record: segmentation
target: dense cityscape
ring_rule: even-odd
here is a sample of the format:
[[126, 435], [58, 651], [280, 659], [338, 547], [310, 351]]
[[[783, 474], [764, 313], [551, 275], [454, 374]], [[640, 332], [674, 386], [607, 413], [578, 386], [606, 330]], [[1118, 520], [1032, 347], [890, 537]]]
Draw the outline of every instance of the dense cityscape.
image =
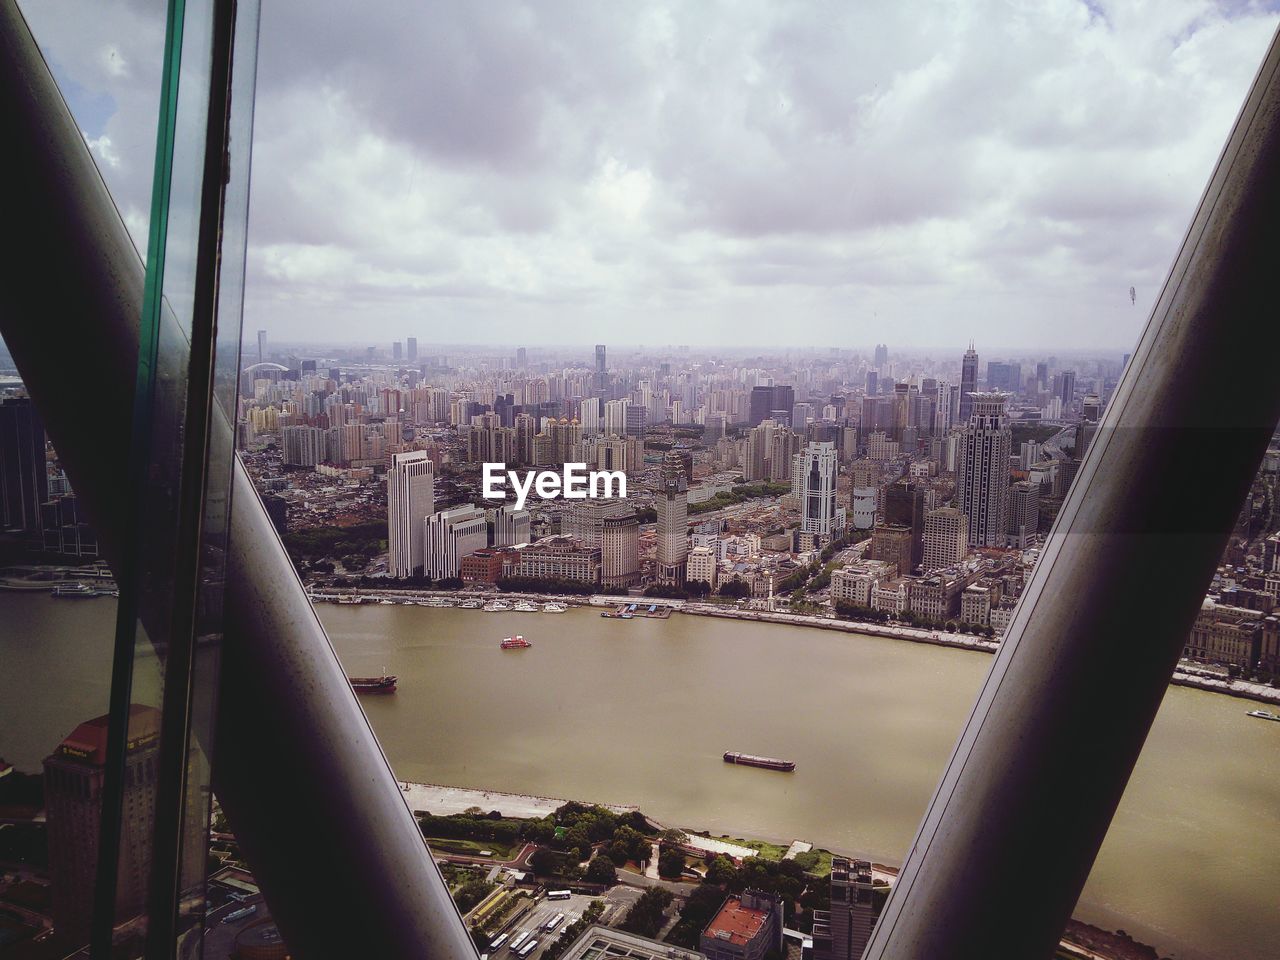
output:
[[[898, 355], [882, 344], [865, 353], [838, 349], [729, 359], [690, 348], [562, 351], [455, 347], [451, 353], [420, 351], [415, 337], [380, 348], [274, 350], [261, 330], [242, 378], [238, 443], [303, 574], [331, 600], [343, 589], [494, 590], [558, 596], [620, 595], [672, 601], [689, 610], [792, 615], [890, 623], [938, 639], [958, 635], [996, 638], [1002, 634], [1129, 357], [1032, 355], [983, 361], [973, 344], [957, 357]], [[1280, 518], [1274, 512], [1278, 448], [1264, 462], [1185, 651], [1189, 673], [1268, 682], [1280, 666], [1280, 628], [1271, 613], [1280, 593]], [[484, 463], [529, 470], [582, 462], [591, 470], [624, 472], [631, 482], [627, 499], [532, 497], [524, 510], [481, 496]]]
[[[291, 345], [276, 349], [263, 331], [245, 350], [236, 443], [314, 600], [554, 613], [585, 604], [614, 619], [702, 615], [823, 627], [991, 651], [998, 645], [1128, 357], [1016, 355], [984, 362], [974, 344], [954, 358], [838, 349], [726, 357], [684, 348], [516, 349], [510, 356], [474, 346], [421, 351], [413, 337], [388, 349]], [[570, 949], [588, 960], [611, 949], [658, 958], [674, 945], [714, 960], [761, 960], [793, 949], [815, 960], [851, 960], [861, 954], [896, 868], [795, 841], [790, 847], [669, 828], [636, 810], [405, 783], [407, 794], [481, 950], [555, 959]], [[0, 891], [12, 931], [85, 929], [93, 881], [87, 837], [98, 817], [93, 787], [104, 763], [105, 717], [81, 723], [45, 760], [42, 778], [3, 764], [3, 809], [18, 823], [40, 811], [48, 828], [47, 848], [17, 827], [4, 839], [4, 859], [29, 862]], [[1186, 646], [1177, 682], [1272, 700], [1279, 657], [1280, 534], [1274, 498], [1280, 450], [1272, 449], [1259, 473]], [[52, 590], [56, 598], [103, 596], [116, 592], [34, 408], [14, 379], [0, 405], [8, 590]], [[245, 957], [275, 955], [256, 886], [219, 814], [214, 815], [210, 892], [213, 940]], [[626, 496], [570, 498], [530, 480], [526, 505], [484, 496], [484, 466], [553, 472], [569, 463], [626, 477]], [[1072, 921], [1061, 956], [1155, 957], [1145, 945]], [[129, 767], [144, 772], [156, 743], [155, 717], [142, 712]], [[724, 760], [787, 771], [793, 761], [726, 753]], [[352, 678], [357, 690], [394, 691], [395, 678]], [[148, 820], [127, 825], [144, 863]]]

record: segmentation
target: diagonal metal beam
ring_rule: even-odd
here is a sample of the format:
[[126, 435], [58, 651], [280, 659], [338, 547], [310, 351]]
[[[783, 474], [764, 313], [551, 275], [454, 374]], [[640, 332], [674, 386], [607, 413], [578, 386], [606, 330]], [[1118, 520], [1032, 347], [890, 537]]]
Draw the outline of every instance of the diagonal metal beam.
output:
[[1161, 701], [1239, 509], [1280, 416], [1280, 382], [1274, 370], [1280, 346], [1280, 33], [1274, 39], [1218, 162], [1137, 349], [1087, 454], [930, 805], [864, 956], [868, 960], [953, 960], [1050, 957], [1082, 889]]
[[[292, 953], [305, 958], [410, 957], [475, 960], [475, 950], [384, 756], [252, 484], [238, 461], [235, 467], [227, 619], [215, 761], [215, 787]], [[7, 239], [0, 261], [0, 329], [110, 561], [121, 555], [127, 486], [128, 435], [143, 294], [143, 264], [14, 0], [0, 0], [0, 115], [7, 135], [5, 204]], [[215, 418], [215, 443], [229, 443], [231, 424]], [[325, 909], [340, 909], [341, 921], [322, 915]]]

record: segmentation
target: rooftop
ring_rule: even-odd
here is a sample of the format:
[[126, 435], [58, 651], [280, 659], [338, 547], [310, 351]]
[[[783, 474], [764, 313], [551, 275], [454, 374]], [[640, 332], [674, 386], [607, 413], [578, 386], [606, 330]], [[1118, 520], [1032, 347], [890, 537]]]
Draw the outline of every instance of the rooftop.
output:
[[761, 931], [768, 919], [768, 913], [762, 910], [744, 907], [738, 897], [729, 897], [704, 931], [703, 935], [739, 945], [745, 945], [755, 938]]

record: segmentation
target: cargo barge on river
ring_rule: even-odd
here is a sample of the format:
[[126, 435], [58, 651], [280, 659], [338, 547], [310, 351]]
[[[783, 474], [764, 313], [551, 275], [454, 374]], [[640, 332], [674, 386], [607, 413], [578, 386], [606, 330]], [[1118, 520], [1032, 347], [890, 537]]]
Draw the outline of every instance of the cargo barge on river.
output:
[[758, 756], [734, 752], [724, 752], [723, 756], [724, 762], [787, 772], [794, 771], [797, 764], [793, 761]]

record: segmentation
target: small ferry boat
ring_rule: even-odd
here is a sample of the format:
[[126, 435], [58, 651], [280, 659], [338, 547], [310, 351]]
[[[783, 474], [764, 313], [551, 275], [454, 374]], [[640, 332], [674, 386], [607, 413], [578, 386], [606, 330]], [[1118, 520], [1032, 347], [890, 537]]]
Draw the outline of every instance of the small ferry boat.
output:
[[531, 602], [522, 600], [517, 602], [513, 605], [512, 610], [518, 612], [538, 612], [538, 607]]
[[565, 605], [555, 602], [548, 602], [543, 605], [542, 610], [547, 613], [563, 613], [567, 611], [567, 607]]
[[506, 601], [498, 600], [493, 600], [482, 608], [486, 612], [504, 612], [511, 609], [510, 605]]
[[380, 677], [348, 677], [354, 691], [358, 693], [391, 693], [395, 692], [398, 677], [394, 675], [384, 675]]
[[477, 609], [482, 607], [483, 605], [482, 601], [472, 599], [462, 602], [459, 606], [463, 609]]
[[337, 598], [336, 603], [344, 605], [358, 605], [364, 603], [364, 598], [360, 596], [348, 595], [342, 595]]
[[500, 648], [505, 650], [512, 649], [519, 649], [528, 648], [532, 646], [531, 642], [527, 641], [522, 635], [517, 635], [503, 639], [500, 644]]
[[1248, 716], [1261, 719], [1276, 721], [1280, 721], [1280, 714], [1261, 710], [1252, 710], [1247, 713]]
[[726, 763], [730, 763], [788, 772], [795, 770], [796, 766], [794, 761], [771, 758], [733, 752], [725, 752], [722, 757]]

